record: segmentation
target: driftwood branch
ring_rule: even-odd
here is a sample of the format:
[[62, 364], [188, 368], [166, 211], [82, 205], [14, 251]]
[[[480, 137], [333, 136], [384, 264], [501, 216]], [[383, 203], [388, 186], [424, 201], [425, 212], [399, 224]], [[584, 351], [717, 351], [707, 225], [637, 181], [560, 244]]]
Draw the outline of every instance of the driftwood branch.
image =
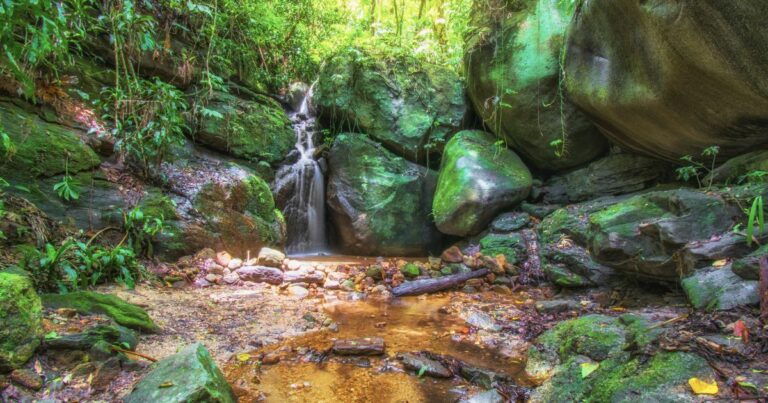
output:
[[441, 277], [433, 279], [423, 279], [404, 283], [396, 287], [392, 291], [393, 295], [399, 297], [399, 296], [418, 295], [428, 293], [432, 293], [448, 289], [462, 284], [468, 280], [474, 278], [482, 277], [489, 274], [488, 269], [480, 269], [480, 270]]

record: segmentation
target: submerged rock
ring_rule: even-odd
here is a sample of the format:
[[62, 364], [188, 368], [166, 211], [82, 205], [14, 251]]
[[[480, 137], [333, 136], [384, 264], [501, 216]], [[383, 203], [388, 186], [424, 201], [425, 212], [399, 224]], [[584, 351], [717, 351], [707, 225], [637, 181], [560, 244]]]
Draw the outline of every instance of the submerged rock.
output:
[[20, 367], [32, 357], [40, 343], [43, 331], [42, 322], [42, 307], [40, 299], [35, 291], [31, 280], [23, 275], [6, 272], [0, 272], [0, 324], [0, 371], [4, 372]]
[[411, 370], [416, 371], [420, 374], [436, 378], [451, 378], [453, 375], [450, 370], [438, 361], [424, 357], [418, 354], [410, 353], [402, 353], [397, 356], [399, 360], [401, 360], [405, 368]]
[[449, 136], [460, 129], [467, 108], [461, 79], [454, 71], [446, 67], [420, 62], [408, 57], [399, 57], [392, 60], [384, 60], [358, 50], [349, 50], [335, 56], [327, 62], [319, 77], [313, 99], [321, 120], [327, 122], [336, 133], [351, 131], [364, 133], [402, 157], [412, 161], [425, 162], [430, 151], [438, 153]]
[[561, 63], [566, 33], [576, 7], [575, 2], [555, 0], [525, 0], [513, 2], [492, 1], [475, 3], [472, 17], [474, 30], [470, 32], [466, 46], [465, 62], [468, 95], [475, 110], [489, 129], [501, 137], [527, 162], [540, 169], [556, 171], [586, 163], [607, 151], [609, 144], [587, 117], [565, 96], [561, 83]]
[[698, 156], [704, 148], [716, 145], [720, 147], [720, 157], [730, 157], [768, 144], [765, 127], [768, 120], [768, 30], [763, 29], [766, 4], [763, 0], [743, 0], [726, 4], [713, 0], [686, 2], [667, 0], [640, 2], [633, 0], [593, 0], [580, 5], [571, 25], [564, 65], [566, 88], [570, 99], [596, 121], [606, 136], [615, 142], [632, 150], [674, 161], [685, 155]]
[[448, 143], [444, 153], [432, 209], [438, 229], [445, 234], [460, 236], [474, 235], [483, 230], [500, 211], [514, 207], [528, 196], [532, 182], [531, 173], [516, 154], [510, 150], [495, 145], [495, 136], [481, 131], [462, 131], [454, 136]]
[[237, 401], [230, 386], [206, 349], [202, 344], [197, 343], [184, 348], [178, 353], [162, 360], [154, 365], [152, 371], [139, 382], [125, 399], [125, 403], [143, 403], [147, 402], [168, 403], [201, 403], [205, 402], [220, 403], [233, 403]]
[[42, 296], [43, 303], [46, 307], [55, 309], [62, 308], [71, 308], [84, 315], [101, 314], [107, 315], [111, 318], [118, 324], [133, 329], [140, 330], [152, 333], [159, 331], [159, 327], [154, 322], [145, 310], [136, 305], [127, 302], [116, 296], [88, 291], [79, 291], [66, 294], [46, 294]]
[[330, 153], [330, 175], [327, 187], [327, 200], [331, 221], [339, 236], [339, 247], [345, 253], [374, 256], [379, 255], [424, 255], [438, 243], [440, 236], [431, 219], [431, 210], [437, 175], [430, 170], [407, 161], [394, 155], [363, 135], [346, 133], [337, 136]]

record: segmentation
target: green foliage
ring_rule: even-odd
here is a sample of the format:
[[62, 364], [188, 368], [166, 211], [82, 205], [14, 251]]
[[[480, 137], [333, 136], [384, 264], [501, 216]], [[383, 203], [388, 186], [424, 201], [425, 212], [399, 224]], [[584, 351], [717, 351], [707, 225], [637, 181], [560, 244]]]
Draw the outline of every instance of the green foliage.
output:
[[[718, 154], [719, 154], [719, 146], [710, 146], [702, 151], [701, 156], [710, 158], [710, 162], [709, 166], [694, 159], [692, 156], [688, 155], [681, 157], [681, 160], [688, 164], [676, 169], [676, 171], [679, 179], [687, 182], [695, 178], [699, 187], [703, 189], [702, 176], [712, 172], [714, 170]], [[714, 178], [711, 175], [706, 186], [707, 191], [711, 190]]]
[[147, 175], [151, 166], [158, 165], [166, 159], [172, 146], [183, 145], [186, 126], [184, 116], [188, 106], [182, 92], [175, 87], [158, 79], [153, 81], [139, 80], [130, 80], [126, 87], [108, 87], [102, 93], [102, 98], [98, 103], [104, 111], [103, 119], [114, 122], [112, 133], [117, 139], [116, 147], [140, 166]]
[[[762, 195], [758, 195], [753, 200], [749, 212], [746, 230], [747, 245], [751, 246], [755, 237], [762, 235], [765, 231], [764, 208], [763, 199]], [[755, 227], [757, 223], [757, 232]]]
[[135, 207], [126, 214], [124, 214], [124, 230], [128, 241], [136, 253], [149, 257], [153, 255], [152, 241], [163, 231], [165, 225], [164, 222], [165, 218], [162, 214], [156, 216], [146, 213], [139, 207]]
[[66, 201], [78, 200], [80, 192], [80, 183], [67, 174], [63, 177], [61, 181], [53, 185], [53, 189], [58, 195], [62, 199]]

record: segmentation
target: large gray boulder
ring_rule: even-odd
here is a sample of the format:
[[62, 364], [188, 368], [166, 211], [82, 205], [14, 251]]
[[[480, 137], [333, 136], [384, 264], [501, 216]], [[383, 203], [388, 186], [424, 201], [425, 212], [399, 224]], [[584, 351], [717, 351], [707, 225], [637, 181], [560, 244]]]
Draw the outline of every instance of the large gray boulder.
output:
[[764, 29], [768, 4], [763, 0], [745, 0], [726, 2], [717, 0], [680, 1], [593, 0], [581, 3], [570, 29], [565, 64], [566, 88], [570, 99], [590, 116], [610, 139], [623, 146], [653, 156], [674, 160], [686, 155], [698, 155], [705, 147], [720, 145], [720, 157], [731, 157], [768, 143], [768, 30]]
[[495, 1], [475, 2], [473, 9], [473, 30], [468, 36], [465, 60], [468, 96], [474, 109], [483, 120], [487, 128], [501, 137], [530, 164], [540, 169], [556, 171], [577, 166], [590, 161], [608, 150], [608, 143], [587, 117], [570, 101], [562, 85], [561, 65], [565, 36], [575, 8], [575, 2], [556, 0], [523, 0], [512, 2]]
[[330, 152], [327, 198], [331, 221], [337, 233], [342, 252], [365, 255], [422, 255], [439, 242], [440, 236], [431, 218], [431, 211], [437, 176], [435, 172], [398, 157], [364, 135], [347, 133], [338, 135]]
[[445, 234], [460, 236], [474, 235], [482, 231], [499, 212], [514, 207], [528, 196], [532, 183], [531, 173], [517, 155], [511, 150], [495, 145], [496, 138], [491, 134], [480, 131], [462, 131], [454, 136], [446, 146], [442, 161], [435, 197], [433, 203], [433, 212], [438, 229]]
[[426, 162], [428, 153], [440, 150], [449, 136], [459, 130], [467, 110], [462, 82], [457, 73], [446, 67], [424, 63], [405, 57], [394, 60], [387, 60], [356, 50], [351, 50], [339, 54], [327, 61], [316, 85], [313, 101], [322, 120], [336, 132], [348, 131], [365, 133], [399, 155], [413, 161]]

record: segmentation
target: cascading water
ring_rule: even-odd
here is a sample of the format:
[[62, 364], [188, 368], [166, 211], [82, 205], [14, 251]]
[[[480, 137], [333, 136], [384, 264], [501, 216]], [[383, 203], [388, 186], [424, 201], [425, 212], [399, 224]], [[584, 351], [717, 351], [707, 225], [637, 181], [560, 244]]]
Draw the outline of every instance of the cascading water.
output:
[[287, 252], [291, 254], [317, 254], [326, 251], [327, 247], [325, 228], [325, 187], [323, 174], [320, 163], [315, 157], [315, 137], [319, 134], [315, 127], [316, 119], [310, 107], [314, 84], [306, 92], [297, 110], [290, 115], [296, 135], [295, 150], [289, 154], [288, 160], [295, 159], [293, 163], [281, 167], [277, 172], [275, 184], [275, 192], [278, 196], [278, 202], [285, 216], [288, 233]]

